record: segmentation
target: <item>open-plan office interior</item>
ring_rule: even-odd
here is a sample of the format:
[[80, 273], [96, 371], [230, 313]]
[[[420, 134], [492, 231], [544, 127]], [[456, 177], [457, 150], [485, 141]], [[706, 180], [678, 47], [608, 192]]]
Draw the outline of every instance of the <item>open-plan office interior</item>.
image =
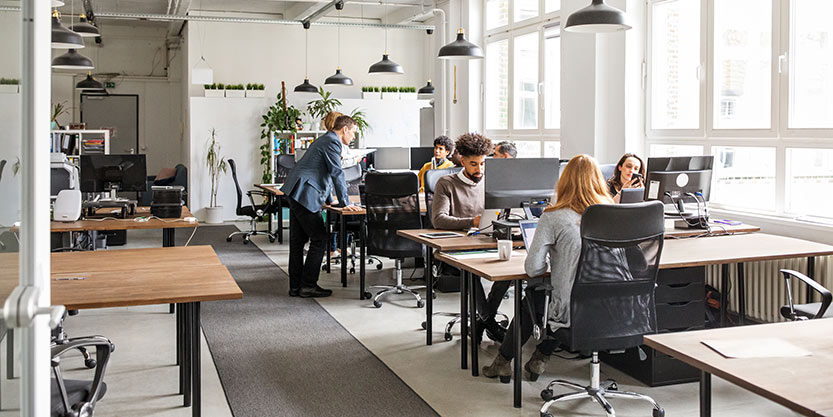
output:
[[0, 416], [361, 416], [367, 415], [464, 416], [833, 416], [830, 393], [833, 268], [833, 3], [828, 0], [225, 0], [0, 0], [0, 290], [4, 303], [0, 340]]

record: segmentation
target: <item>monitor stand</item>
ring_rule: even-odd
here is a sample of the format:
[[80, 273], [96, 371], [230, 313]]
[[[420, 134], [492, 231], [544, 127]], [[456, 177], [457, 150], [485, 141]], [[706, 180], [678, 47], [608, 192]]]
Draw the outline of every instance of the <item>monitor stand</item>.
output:
[[520, 227], [518, 220], [508, 220], [510, 209], [504, 209], [498, 219], [492, 222], [493, 234], [493, 238], [500, 240], [507, 240], [509, 239], [519, 241], [523, 239], [521, 234], [513, 234], [512, 231]]
[[89, 217], [102, 216], [95, 211], [100, 208], [119, 208], [121, 209], [118, 215], [112, 216], [108, 215], [117, 213], [108, 213], [107, 217], [115, 217], [126, 218], [136, 213], [137, 201], [118, 197], [117, 194], [117, 189], [111, 189], [105, 197], [101, 198], [100, 196], [93, 200], [85, 202], [84, 206], [87, 210], [86, 216]]

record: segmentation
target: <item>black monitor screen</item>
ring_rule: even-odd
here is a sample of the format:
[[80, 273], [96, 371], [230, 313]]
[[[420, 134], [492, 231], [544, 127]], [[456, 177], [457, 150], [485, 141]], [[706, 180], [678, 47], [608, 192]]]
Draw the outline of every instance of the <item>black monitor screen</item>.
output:
[[410, 170], [420, 170], [424, 164], [430, 161], [433, 156], [433, 147], [411, 147], [410, 150]]
[[125, 155], [80, 155], [80, 187], [82, 192], [104, 192], [114, 188], [120, 191], [146, 191], [146, 155], [123, 154]]
[[551, 201], [559, 174], [559, 160], [555, 158], [509, 158], [505, 159], [487, 159], [485, 173], [485, 209], [496, 209], [519, 208], [525, 202]]
[[686, 193], [696, 194], [700, 193], [705, 201], [709, 200], [714, 156], [690, 156], [688, 157], [672, 157], [648, 158], [647, 165], [646, 191], [645, 200], [660, 200], [667, 204], [672, 203], [681, 198], [688, 201], [690, 197], [686, 198]]

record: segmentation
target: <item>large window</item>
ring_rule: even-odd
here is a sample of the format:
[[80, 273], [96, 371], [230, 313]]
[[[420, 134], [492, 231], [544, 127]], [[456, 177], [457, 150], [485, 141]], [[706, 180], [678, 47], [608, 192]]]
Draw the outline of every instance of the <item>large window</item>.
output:
[[711, 199], [714, 206], [793, 217], [810, 216], [833, 217], [830, 207], [833, 202], [833, 44], [833, 24], [829, 18], [833, 11], [833, 0], [649, 0], [649, 78], [647, 143], [650, 156], [711, 154], [716, 158]]
[[484, 73], [483, 128], [487, 136], [494, 140], [511, 140], [518, 146], [520, 156], [528, 157], [545, 155], [557, 157], [560, 150], [558, 144], [560, 124], [560, 18], [559, 14], [560, 0], [482, 0], [484, 5], [484, 34], [485, 52]]

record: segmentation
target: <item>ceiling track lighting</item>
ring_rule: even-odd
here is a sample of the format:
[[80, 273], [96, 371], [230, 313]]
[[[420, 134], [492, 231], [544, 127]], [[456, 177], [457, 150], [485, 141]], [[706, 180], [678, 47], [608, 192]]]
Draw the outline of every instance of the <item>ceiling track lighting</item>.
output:
[[[343, 74], [340, 65], [340, 26], [338, 26], [338, 37], [337, 46], [338, 50], [337, 54], [338, 64], [335, 74], [325, 79], [325, 85], [333, 85], [352, 86], [353, 84], [352, 79]], [[337, 3], [336, 7], [339, 11], [338, 21], [341, 22], [341, 11], [343, 7], [343, 3]]]
[[100, 32], [98, 28], [88, 22], [84, 13], [80, 15], [79, 23], [70, 26], [70, 30], [75, 32], [82, 37], [96, 37], [100, 36]]
[[621, 10], [606, 4], [604, 0], [592, 0], [590, 5], [573, 13], [568, 18], [563, 29], [570, 32], [583, 33], [607, 33], [631, 29], [631, 26], [627, 24], [627, 15]]
[[58, 12], [54, 11], [52, 16], [51, 39], [51, 44], [53, 49], [79, 49], [84, 48], [83, 38], [79, 34], [72, 31], [63, 26], [60, 21]]
[[308, 31], [310, 26], [308, 22], [304, 24], [305, 36], [305, 77], [304, 82], [296, 86], [293, 91], [296, 92], [309, 92], [314, 93], [319, 92], [317, 88], [309, 82], [308, 71]]
[[[382, 60], [371, 65], [368, 72], [370, 73], [396, 75], [404, 74], [404, 70], [402, 66], [389, 59], [387, 48], [387, 27], [386, 25], [384, 30], [385, 46], [385, 51], [382, 57]], [[385, 3], [384, 17], [387, 24], [387, 3]]]

